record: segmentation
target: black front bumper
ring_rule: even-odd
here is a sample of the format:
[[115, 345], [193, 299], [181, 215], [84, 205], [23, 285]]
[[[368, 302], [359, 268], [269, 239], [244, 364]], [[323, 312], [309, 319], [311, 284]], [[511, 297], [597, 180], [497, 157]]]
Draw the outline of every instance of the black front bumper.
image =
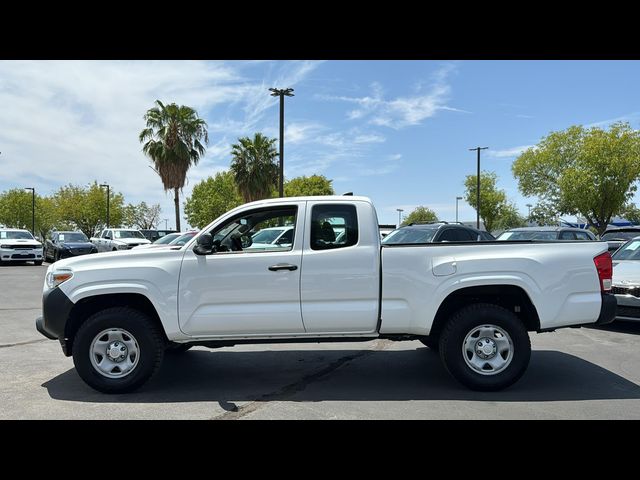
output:
[[601, 325], [608, 324], [614, 321], [616, 314], [617, 304], [617, 300], [614, 294], [602, 293], [602, 301], [599, 318], [595, 321], [597, 325]]
[[44, 293], [43, 298], [43, 316], [36, 318], [36, 327], [37, 331], [47, 338], [59, 340], [64, 353], [68, 355], [66, 346], [65, 329], [74, 305], [60, 288], [54, 288]]

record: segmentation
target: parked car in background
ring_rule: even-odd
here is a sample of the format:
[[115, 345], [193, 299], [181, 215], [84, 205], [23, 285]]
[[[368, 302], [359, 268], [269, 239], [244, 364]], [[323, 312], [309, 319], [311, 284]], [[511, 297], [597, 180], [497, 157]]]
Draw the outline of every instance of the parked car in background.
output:
[[170, 230], [140, 229], [139, 231], [144, 235], [144, 237], [153, 242], [169, 234], [176, 233], [180, 233], [172, 229]]
[[156, 240], [150, 244], [139, 245], [132, 248], [139, 249], [154, 248], [163, 247], [167, 247], [169, 243], [184, 234], [180, 232], [174, 232], [176, 233], [171, 233], [164, 236]]
[[65, 258], [94, 253], [98, 252], [97, 247], [91, 243], [84, 233], [80, 231], [56, 231], [51, 234], [44, 244], [43, 253], [43, 259], [46, 261], [56, 261]]
[[414, 244], [448, 242], [465, 242], [494, 241], [495, 239], [490, 233], [466, 226], [459, 223], [437, 222], [432, 223], [413, 223], [399, 228], [386, 235], [382, 241], [382, 245], [395, 244]]
[[501, 233], [497, 238], [498, 241], [529, 240], [552, 241], [597, 241], [597, 237], [592, 232], [588, 230], [572, 227], [545, 226], [539, 227], [525, 227], [509, 229]]
[[200, 232], [198, 231], [190, 231], [185, 233], [184, 233], [170, 242], [167, 246], [182, 246], [184, 245], [196, 235]]
[[623, 227], [610, 227], [605, 230], [600, 239], [607, 242], [609, 246], [609, 252], [613, 254], [614, 252], [629, 240], [637, 236], [640, 236], [640, 226], [627, 226]]
[[136, 246], [150, 243], [139, 230], [131, 229], [104, 229], [99, 237], [92, 237], [91, 241], [97, 248], [99, 253], [100, 252], [123, 250], [131, 249]]
[[382, 239], [388, 235], [390, 233], [397, 228], [395, 224], [379, 224], [379, 231]]
[[274, 227], [264, 228], [255, 233], [251, 236], [252, 240], [252, 244], [244, 248], [252, 250], [271, 248], [290, 248], [293, 242], [294, 226], [282, 226], [280, 227]]
[[2, 228], [0, 231], [0, 262], [5, 263], [20, 261], [33, 261], [35, 265], [41, 265], [43, 261], [43, 256], [42, 243], [35, 239], [31, 233], [27, 230], [22, 229]]
[[615, 252], [613, 256], [613, 266], [612, 291], [615, 295], [617, 300], [616, 320], [623, 320], [640, 321], [640, 235], [628, 241]]

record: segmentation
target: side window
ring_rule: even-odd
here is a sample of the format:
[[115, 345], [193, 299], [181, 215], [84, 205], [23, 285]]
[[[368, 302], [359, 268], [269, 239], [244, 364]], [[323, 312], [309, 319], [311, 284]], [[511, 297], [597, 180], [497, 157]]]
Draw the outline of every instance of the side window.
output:
[[574, 232], [568, 231], [565, 231], [561, 232], [559, 239], [562, 240], [576, 240], [576, 235]]
[[104, 238], [108, 238], [109, 234], [110, 234], [110, 230], [105, 230], [103, 233], [102, 237]]
[[467, 231], [466, 229], [446, 228], [442, 233], [439, 240], [440, 242], [447, 241], [451, 242], [470, 241], [475, 240]]
[[575, 232], [575, 234], [578, 240], [585, 241], [590, 241], [591, 239], [587, 233], [585, 232]]
[[328, 205], [316, 205], [312, 207], [311, 218], [311, 226], [310, 245], [313, 250], [322, 250], [348, 247], [357, 244], [358, 240], [358, 226], [356, 208], [354, 205]]
[[292, 250], [295, 236], [295, 230], [297, 210], [297, 206], [288, 206], [286, 207], [275, 207], [249, 211], [232, 218], [223, 224], [210, 231], [213, 238], [216, 253], [233, 252], [280, 252]]

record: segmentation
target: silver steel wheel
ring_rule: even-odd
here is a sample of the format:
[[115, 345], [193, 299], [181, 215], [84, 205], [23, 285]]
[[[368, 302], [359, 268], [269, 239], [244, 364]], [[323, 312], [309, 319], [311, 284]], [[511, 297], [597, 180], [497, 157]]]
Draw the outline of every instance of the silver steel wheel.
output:
[[482, 375], [494, 375], [499, 373], [506, 369], [513, 359], [514, 346], [511, 338], [505, 330], [495, 325], [487, 324], [475, 328], [468, 333], [465, 338], [462, 345], [462, 351], [463, 357], [467, 365], [474, 371]]
[[139, 356], [139, 347], [135, 337], [125, 330], [120, 328], [110, 328], [103, 331], [96, 335], [91, 343], [89, 355], [91, 363], [95, 370], [102, 375], [108, 378], [121, 378], [126, 376], [132, 372], [138, 364]]

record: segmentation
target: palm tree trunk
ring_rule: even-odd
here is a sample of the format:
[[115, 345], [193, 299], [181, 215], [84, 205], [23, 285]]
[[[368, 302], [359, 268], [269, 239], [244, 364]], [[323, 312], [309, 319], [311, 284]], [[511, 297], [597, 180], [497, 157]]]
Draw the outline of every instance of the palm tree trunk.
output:
[[180, 224], [180, 217], [179, 196], [179, 192], [178, 188], [175, 188], [174, 205], [175, 203], [176, 224], [176, 231], [180, 232], [181, 231]]

